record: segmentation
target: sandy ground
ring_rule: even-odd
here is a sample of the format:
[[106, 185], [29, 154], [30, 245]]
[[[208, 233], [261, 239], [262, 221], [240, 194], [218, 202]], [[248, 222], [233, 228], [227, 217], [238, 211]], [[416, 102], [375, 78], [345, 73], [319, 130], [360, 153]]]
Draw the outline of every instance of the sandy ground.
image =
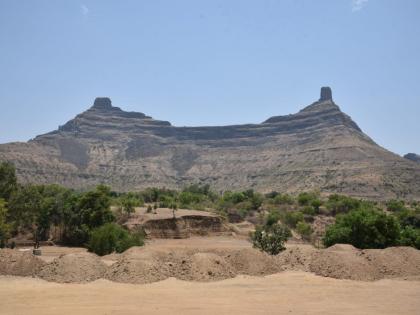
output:
[[[219, 314], [388, 314], [420, 314], [420, 281], [406, 281], [391, 279], [369, 282], [341, 280], [317, 276], [310, 273], [290, 271], [263, 277], [241, 276], [231, 279], [213, 282], [188, 282], [172, 278], [149, 284], [137, 284], [119, 283], [101, 279], [87, 284], [61, 284], [28, 277], [0, 276], [0, 314], [40, 314], [44, 315], [53, 314], [78, 314]], [[171, 250], [182, 249], [236, 249], [249, 248], [253, 246], [244, 238], [217, 236], [213, 237], [195, 237], [187, 239], [160, 239], [147, 241], [146, 248]], [[85, 248], [73, 248], [52, 246], [42, 248], [42, 259], [48, 262], [63, 254], [86, 252]], [[113, 264], [121, 255], [111, 254], [101, 258], [108, 265]], [[287, 244], [288, 248], [297, 246], [303, 249], [306, 245]]]
[[325, 278], [302, 272], [284, 272], [284, 273], [263, 277], [240, 276], [233, 279], [208, 283], [185, 282], [171, 278], [160, 282], [144, 285], [123, 284], [100, 280], [87, 284], [59, 284], [31, 278], [8, 277], [4, 276], [0, 277], [0, 314], [31, 314], [35, 315], [62, 314], [210, 314], [370, 314], [419, 314], [420, 304], [420, 282], [410, 281], [383, 280], [376, 282], [362, 282]]

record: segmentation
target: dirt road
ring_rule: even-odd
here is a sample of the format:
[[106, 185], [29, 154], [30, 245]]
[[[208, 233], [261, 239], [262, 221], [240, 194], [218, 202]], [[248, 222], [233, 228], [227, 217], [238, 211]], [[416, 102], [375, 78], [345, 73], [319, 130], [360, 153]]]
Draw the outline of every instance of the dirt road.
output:
[[383, 280], [376, 282], [362, 282], [325, 278], [302, 272], [284, 272], [284, 273], [263, 277], [240, 276], [235, 278], [217, 282], [205, 283], [185, 282], [171, 278], [160, 282], [144, 285], [123, 284], [100, 280], [87, 284], [63, 284], [51, 283], [38, 279], [0, 276], [0, 314], [29, 314], [38, 315], [59, 314], [63, 315], [70, 314], [199, 314], [367, 314], [419, 314], [420, 304], [420, 281]]

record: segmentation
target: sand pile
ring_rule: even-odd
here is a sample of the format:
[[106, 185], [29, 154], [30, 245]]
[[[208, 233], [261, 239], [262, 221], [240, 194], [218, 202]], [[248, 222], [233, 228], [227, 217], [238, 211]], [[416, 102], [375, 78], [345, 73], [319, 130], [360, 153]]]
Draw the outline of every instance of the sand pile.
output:
[[300, 271], [309, 271], [309, 267], [314, 253], [318, 252], [315, 248], [308, 246], [303, 247], [293, 246], [295, 247], [288, 248], [275, 257], [278, 266], [281, 271], [287, 270]]
[[361, 251], [361, 256], [372, 265], [379, 274], [381, 278], [395, 278], [416, 276], [420, 276], [420, 251], [410, 247], [392, 247], [381, 250], [373, 249]]
[[236, 277], [236, 273], [232, 266], [222, 257], [214, 253], [197, 253], [192, 255], [190, 259], [185, 260], [186, 264], [190, 269], [189, 273], [179, 274], [174, 274], [175, 277], [183, 280], [198, 281], [213, 281]]
[[267, 254], [258, 250], [250, 248], [248, 249], [245, 248], [231, 252], [225, 256], [226, 261], [230, 263], [233, 267], [237, 274], [257, 276], [267, 275], [276, 273], [281, 270], [276, 262], [274, 257]]
[[17, 250], [9, 249], [0, 249], [0, 275], [28, 276], [32, 276], [45, 264], [42, 260], [35, 256], [29, 251], [22, 252]]
[[[210, 249], [188, 248], [167, 249], [163, 248], [156, 249], [145, 247], [134, 247], [121, 254], [116, 254], [100, 258], [94, 254], [82, 253], [63, 255], [47, 264], [29, 252], [22, 252], [8, 249], [0, 250], [0, 275], [9, 275], [28, 276], [35, 275], [48, 281], [63, 282], [87, 282], [102, 278], [106, 278], [112, 281], [127, 283], [150, 283], [160, 281], [170, 277], [188, 281], [214, 281], [231, 278], [241, 274], [245, 275], [260, 276], [272, 274], [287, 270], [297, 270], [311, 272], [321, 276], [343, 279], [370, 281], [386, 278], [420, 279], [420, 251], [413, 248], [404, 247], [392, 248], [381, 250], [359, 250], [350, 245], [342, 245], [338, 244], [323, 250], [319, 250], [306, 245], [291, 246], [277, 256], [271, 256], [256, 249], [251, 248], [235, 249]], [[106, 260], [118, 260], [110, 266], [104, 265]]]
[[346, 248], [340, 247], [313, 252], [309, 266], [309, 271], [321, 276], [342, 279], [369, 281], [380, 279], [380, 276], [376, 268], [365, 259], [360, 251], [351, 246]]
[[194, 250], [161, 251], [144, 248], [132, 248], [120, 256], [116, 263], [109, 267], [105, 277], [110, 280], [118, 282], [133, 283], [149, 283], [163, 280], [169, 277], [174, 277], [182, 280], [193, 281], [205, 281], [220, 280], [233, 277], [236, 275], [234, 270], [224, 258], [214, 253], [200, 253]]
[[93, 281], [103, 277], [106, 271], [106, 265], [101, 261], [99, 257], [94, 254], [88, 253], [71, 253], [73, 254], [62, 255], [44, 266], [37, 272], [37, 276], [45, 280], [54, 282], [65, 283], [81, 283]]
[[169, 277], [169, 269], [167, 264], [165, 263], [166, 255], [162, 252], [151, 250], [145, 250], [144, 248], [134, 247], [127, 251], [118, 258], [117, 262], [109, 267], [105, 275], [106, 278], [112, 281], [127, 283], [133, 283], [140, 284], [156, 282], [163, 280]]

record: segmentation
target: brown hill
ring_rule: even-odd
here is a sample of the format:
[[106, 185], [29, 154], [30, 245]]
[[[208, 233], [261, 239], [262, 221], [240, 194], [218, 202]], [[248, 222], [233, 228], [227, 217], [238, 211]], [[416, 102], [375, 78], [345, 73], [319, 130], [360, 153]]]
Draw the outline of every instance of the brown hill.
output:
[[57, 183], [76, 188], [88, 188], [100, 183], [106, 183], [116, 190], [133, 190], [153, 186], [176, 188], [195, 182], [207, 183], [217, 190], [253, 189], [264, 192], [274, 190], [293, 192], [316, 189], [326, 192], [335, 192], [370, 198], [381, 199], [398, 197], [420, 199], [420, 166], [380, 147], [360, 130], [362, 129], [333, 102], [330, 88], [322, 88], [320, 100], [293, 115], [270, 117], [264, 123], [214, 127], [174, 127], [169, 122], [156, 120], [141, 113], [126, 112], [112, 105], [109, 98], [97, 98], [91, 108], [75, 117], [57, 130], [37, 137], [26, 143], [10, 143], [0, 145], [0, 160], [8, 160], [15, 163], [21, 182]]

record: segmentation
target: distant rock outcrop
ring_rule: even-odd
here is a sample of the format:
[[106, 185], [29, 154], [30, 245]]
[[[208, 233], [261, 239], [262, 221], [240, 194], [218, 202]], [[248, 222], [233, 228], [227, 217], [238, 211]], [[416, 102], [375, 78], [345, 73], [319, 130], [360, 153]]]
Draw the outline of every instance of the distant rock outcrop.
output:
[[137, 190], [152, 186], [179, 188], [191, 183], [207, 183], [216, 191], [250, 189], [265, 192], [275, 190], [294, 193], [306, 190], [318, 189], [328, 193], [340, 193], [375, 199], [403, 198], [420, 199], [420, 166], [382, 148], [369, 138], [349, 116], [342, 112], [332, 99], [331, 88], [323, 87], [320, 100], [308, 106], [296, 114], [284, 116], [274, 116], [259, 124], [206, 127], [176, 127], [165, 121], [156, 120], [142, 113], [128, 112], [113, 106], [109, 98], [97, 98], [90, 108], [54, 131], [37, 137], [26, 143], [12, 143], [0, 145], [0, 160], [14, 161], [20, 182], [57, 183], [80, 189], [90, 188], [100, 183], [109, 184], [115, 191]]
[[111, 98], [105, 97], [99, 97], [97, 98], [96, 98], [92, 107], [92, 108], [101, 109], [111, 109], [112, 107], [112, 103], [110, 99]]
[[332, 101], [332, 92], [330, 87], [322, 87], [321, 89], [321, 93], [319, 101], [321, 102], [326, 101]]
[[409, 153], [405, 155], [404, 158], [415, 162], [420, 163], [420, 155], [413, 153]]

